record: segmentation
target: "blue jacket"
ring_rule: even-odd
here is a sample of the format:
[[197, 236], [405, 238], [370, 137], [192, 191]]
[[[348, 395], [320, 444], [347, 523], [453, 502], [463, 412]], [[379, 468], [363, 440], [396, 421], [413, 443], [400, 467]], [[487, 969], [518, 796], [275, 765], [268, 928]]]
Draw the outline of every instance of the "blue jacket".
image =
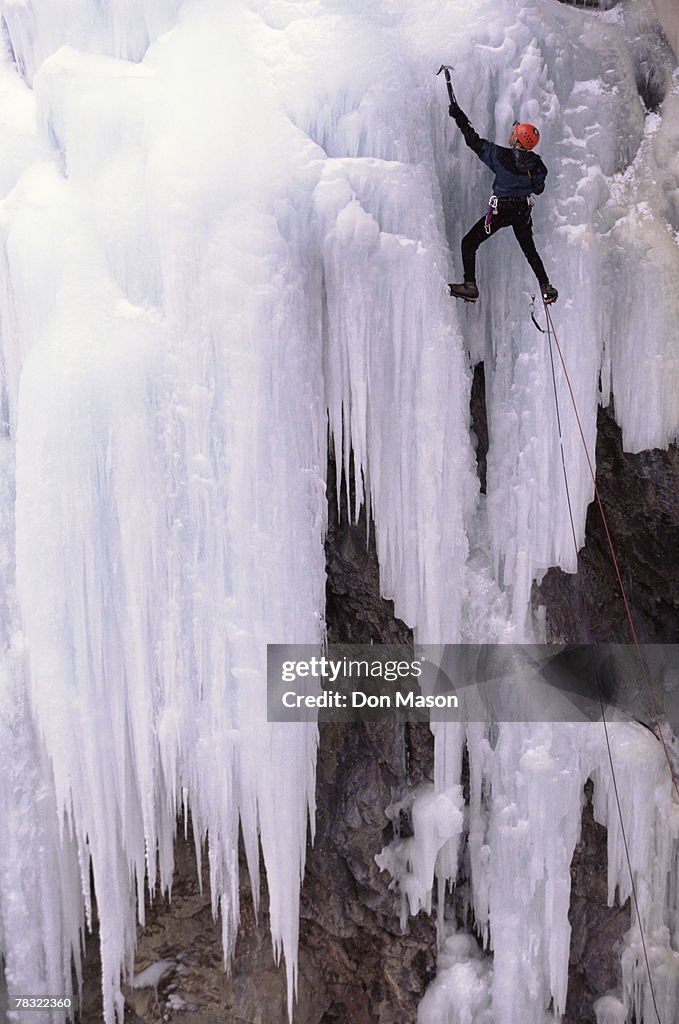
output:
[[500, 196], [528, 197], [531, 193], [539, 194], [543, 192], [548, 171], [540, 157], [532, 151], [499, 146], [479, 136], [462, 110], [458, 106], [450, 110], [464, 137], [466, 143], [495, 174], [493, 186], [493, 195]]

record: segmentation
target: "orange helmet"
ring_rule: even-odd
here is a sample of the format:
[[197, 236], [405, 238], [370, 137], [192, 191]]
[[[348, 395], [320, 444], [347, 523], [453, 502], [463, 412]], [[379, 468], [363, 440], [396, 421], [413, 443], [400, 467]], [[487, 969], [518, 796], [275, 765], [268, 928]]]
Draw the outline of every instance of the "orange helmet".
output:
[[538, 144], [540, 137], [540, 133], [537, 127], [531, 124], [525, 123], [516, 123], [514, 126], [514, 133], [522, 148], [526, 150], [531, 150]]

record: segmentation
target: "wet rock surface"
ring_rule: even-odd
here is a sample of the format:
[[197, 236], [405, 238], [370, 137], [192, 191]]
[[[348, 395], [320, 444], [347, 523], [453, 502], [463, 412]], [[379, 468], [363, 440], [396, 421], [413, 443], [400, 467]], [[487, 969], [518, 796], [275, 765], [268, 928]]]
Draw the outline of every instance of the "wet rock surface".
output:
[[[641, 643], [679, 643], [679, 522], [679, 449], [675, 446], [632, 454], [623, 452], [620, 431], [609, 409], [599, 411], [596, 453], [597, 484], [638, 638]], [[585, 547], [579, 553], [577, 575], [564, 573], [558, 569], [550, 569], [535, 592], [536, 599], [547, 606], [552, 639], [573, 642], [607, 642], [632, 643], [632, 637], [623, 600], [598, 505], [593, 501], [587, 514]]]
[[572, 930], [569, 960], [569, 986], [564, 1024], [596, 1024], [596, 1016], [592, 1008], [595, 1000], [610, 990], [615, 990], [620, 984], [620, 950], [623, 937], [630, 927], [630, 901], [623, 906], [608, 907], [607, 866], [607, 830], [594, 820], [592, 803], [593, 785], [589, 779], [585, 787], [586, 802], [582, 815], [582, 832], [574, 853], [571, 869], [571, 901], [569, 915]]

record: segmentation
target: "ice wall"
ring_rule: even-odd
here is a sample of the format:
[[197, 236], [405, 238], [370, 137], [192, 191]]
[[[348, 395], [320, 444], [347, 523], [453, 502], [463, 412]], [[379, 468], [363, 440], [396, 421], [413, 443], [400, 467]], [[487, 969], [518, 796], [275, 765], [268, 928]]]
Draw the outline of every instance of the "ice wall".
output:
[[[1, 707], [0, 714], [0, 811], [3, 827], [0, 849], [0, 947], [3, 951], [5, 981], [13, 993], [31, 993], [37, 977], [51, 991], [71, 996], [71, 961], [75, 960], [79, 978], [81, 945], [84, 924], [79, 875], [72, 836], [66, 822], [56, 815], [54, 785], [44, 749], [37, 735], [27, 699], [23, 644], [16, 627], [15, 590], [10, 584], [4, 591], [0, 612], [0, 627], [4, 656], [0, 676]], [[6, 435], [0, 441], [0, 555], [4, 571], [11, 571], [14, 561], [14, 534], [12, 454]], [[29, 909], [33, 920], [26, 922]]]
[[[639, 909], [631, 908], [631, 928], [625, 936], [619, 989], [596, 1006], [602, 1021], [656, 1020], [641, 937], [642, 931], [661, 1022], [674, 1021], [679, 1013], [679, 963], [676, 890], [679, 813], [661, 745], [646, 731], [620, 722], [609, 724], [610, 760], [602, 724], [503, 724], [494, 739], [482, 725], [467, 726], [465, 738], [469, 757], [470, 795], [467, 825], [448, 849], [440, 842], [435, 872], [438, 879], [440, 952], [437, 977], [419, 1007], [418, 1024], [460, 1024], [479, 1021], [507, 1024], [544, 1024], [560, 1020], [566, 1006], [570, 942], [570, 866], [579, 836], [584, 782], [593, 778], [595, 819], [607, 828], [609, 903], [622, 905], [631, 895], [630, 873], [625, 851], [626, 838]], [[427, 852], [433, 831], [426, 820], [414, 818], [415, 836], [408, 840], [410, 857], [405, 863], [395, 859], [399, 841], [377, 861], [391, 873], [404, 908], [431, 859]], [[445, 900], [446, 886], [455, 884], [460, 857], [472, 881], [470, 900], [477, 936], [463, 936]], [[459, 730], [450, 727], [437, 733], [437, 790], [442, 794], [452, 793], [441, 765], [461, 744]], [[610, 762], [614, 763], [621, 807], [617, 810]]]
[[[91, 908], [90, 867], [100, 921], [106, 1022], [121, 1012], [120, 977], [130, 966], [144, 886], [169, 888], [176, 812], [189, 809], [198, 839], [207, 837], [214, 908], [221, 913], [226, 957], [232, 949], [238, 917], [237, 838], [240, 825], [256, 890], [260, 841], [270, 890], [273, 945], [285, 954], [290, 993], [294, 985], [298, 894], [314, 780], [315, 729], [266, 727], [263, 700], [266, 641], [320, 641], [323, 619], [326, 430], [337, 455], [338, 477], [353, 462], [357, 498], [373, 511], [384, 592], [423, 641], [521, 639], [531, 636], [531, 581], [552, 563], [573, 569], [575, 556], [563, 492], [548, 350], [527, 316], [533, 281], [511, 238], [495, 238], [478, 257], [483, 300], [476, 307], [452, 306], [444, 285], [459, 274], [459, 238], [484, 209], [491, 181], [447, 117], [440, 62], [455, 64], [458, 99], [482, 133], [503, 141], [515, 116], [539, 121], [550, 177], [534, 215], [538, 245], [561, 296], [554, 318], [592, 454], [598, 401], [613, 393], [627, 448], [664, 445], [678, 434], [678, 369], [671, 340], [679, 299], [668, 285], [679, 269], [674, 64], [661, 45], [663, 103], [648, 115], [637, 96], [640, 42], [654, 26], [650, 4], [624, 4], [598, 15], [542, 0], [354, 4], [352, 0], [146, 1], [4, 0], [3, 139], [0, 306], [8, 495], [16, 485], [16, 530], [8, 523], [5, 575], [18, 589], [8, 620], [2, 707], [25, 708], [15, 755], [3, 761], [3, 803], [10, 804], [17, 765], [44, 778], [44, 802], [26, 805], [25, 817], [61, 865], [58, 886], [18, 843], [7, 852], [1, 890], [6, 962], [35, 993], [55, 986]], [[605, 768], [601, 743], [585, 758], [577, 735], [544, 728], [467, 733], [473, 782], [469, 834], [475, 916], [495, 962], [442, 931], [442, 970], [431, 1000], [462, 983], [474, 996], [446, 1011], [504, 1024], [542, 1020], [548, 1004], [563, 1008], [568, 949], [568, 872], [586, 773]], [[634, 798], [651, 809], [650, 834], [673, 871], [667, 779], [645, 747]], [[468, 420], [471, 363], [485, 360], [490, 437], [487, 499], [479, 497]], [[566, 458], [579, 542], [592, 489], [558, 367]], [[414, 906], [426, 904], [423, 886], [440, 842], [439, 880], [455, 879], [458, 822], [424, 814], [439, 839], [421, 836], [428, 863], [411, 888]], [[463, 735], [452, 727], [436, 733], [437, 791], [457, 815]], [[654, 885], [645, 906], [661, 973], [672, 977], [676, 923]], [[648, 999], [632, 935], [625, 968], [625, 1005]], [[51, 921], [27, 939], [10, 923], [19, 891], [29, 917], [39, 903]], [[640, 827], [634, 831], [635, 871], [643, 879], [652, 855]], [[597, 810], [617, 843], [608, 797]], [[625, 887], [623, 866], [611, 857], [611, 884]], [[27, 941], [38, 951], [29, 977]]]
[[[176, 813], [189, 810], [198, 842], [207, 839], [214, 910], [221, 915], [226, 958], [232, 950], [238, 916], [238, 838], [240, 829], [257, 891], [260, 840], [266, 866], [274, 947], [285, 952], [291, 999], [295, 973], [298, 897], [314, 783], [315, 727], [266, 727], [264, 683], [266, 641], [319, 641], [322, 633], [325, 440], [320, 347], [308, 342], [320, 332], [319, 274], [308, 261], [303, 226], [311, 216], [310, 192], [288, 193], [288, 182], [306, 174], [313, 145], [281, 115], [266, 140], [247, 133], [250, 116], [272, 121], [270, 93], [257, 102], [258, 60], [244, 60], [250, 22], [216, 6], [186, 14], [182, 31], [169, 36], [140, 64], [63, 47], [43, 63], [34, 78], [33, 145], [2, 210], [5, 398], [17, 491], [17, 594], [32, 708], [54, 778], [53, 805], [45, 797], [45, 821], [65, 819], [75, 843], [64, 846], [78, 875], [76, 889], [56, 886], [49, 908], [90, 914], [90, 869], [100, 924], [105, 1018], [123, 1014], [119, 972], [129, 970], [145, 888], [170, 888]], [[30, 992], [44, 991], [68, 961], [57, 943], [48, 943], [45, 973], [36, 959]], [[19, 873], [28, 848], [10, 862]], [[21, 936], [7, 935], [11, 958]]]
[[3, 0], [1, 8], [5, 31], [17, 69], [29, 84], [45, 59], [65, 44], [87, 52], [106, 54], [136, 62], [141, 60], [151, 42], [174, 24], [182, 0], [118, 0], [114, 3], [101, 4], [95, 0], [57, 0], [56, 4], [48, 0]]
[[665, 31], [673, 47], [675, 54], [679, 54], [679, 22], [676, 9], [672, 5], [670, 0], [653, 0], [655, 8]]

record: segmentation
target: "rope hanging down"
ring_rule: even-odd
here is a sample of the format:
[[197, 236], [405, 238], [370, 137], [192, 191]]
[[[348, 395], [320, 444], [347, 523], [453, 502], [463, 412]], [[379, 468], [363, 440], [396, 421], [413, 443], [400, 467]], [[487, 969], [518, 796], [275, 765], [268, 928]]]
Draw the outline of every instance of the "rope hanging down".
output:
[[[544, 304], [547, 326], [546, 330], [540, 327], [534, 315], [534, 295], [530, 307], [532, 321], [538, 330], [547, 334], [563, 473], [571, 528], [576, 558], [578, 551], [565, 459], [553, 353], [552, 337], [557, 348], [567, 384], [591, 475], [593, 480], [596, 497], [626, 610], [634, 642], [641, 665], [643, 678], [648, 691], [657, 729], [665, 752], [674, 786], [679, 797], [679, 789], [662, 731], [658, 721], [646, 668], [635, 629], [602, 504], [568, 373], [548, 307]], [[641, 916], [622, 810], [604, 705], [600, 688], [598, 685], [597, 690], [617, 810], [628, 869], [633, 899], [653, 1007], [658, 1024], [662, 1024], [658, 1006]]]
[[679, 799], [679, 783], [675, 774], [667, 745], [659, 719], [657, 708], [654, 700], [649, 676], [632, 616], [630, 607], [613, 544], [597, 483], [595, 473], [585, 437], [569, 375], [548, 306], [543, 303], [547, 322], [547, 333], [551, 350], [551, 341], [553, 337], [567, 385], [594, 489], [595, 496], [599, 510], [620, 591], [623, 601], [644, 684], [648, 695], [650, 709], [654, 727], [661, 742], [676, 794]]

